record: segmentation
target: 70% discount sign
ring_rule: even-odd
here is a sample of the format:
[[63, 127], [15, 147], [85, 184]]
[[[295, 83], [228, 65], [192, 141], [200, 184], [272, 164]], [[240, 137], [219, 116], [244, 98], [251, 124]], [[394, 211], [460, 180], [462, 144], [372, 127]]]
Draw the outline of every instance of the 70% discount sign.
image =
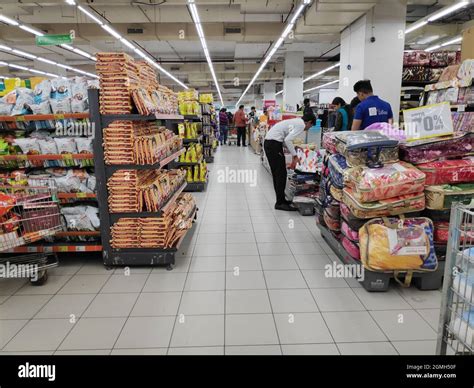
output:
[[450, 104], [446, 102], [441, 104], [428, 105], [423, 107], [406, 110], [403, 111], [405, 128], [407, 139], [408, 141], [412, 141], [436, 137], [443, 136], [452, 135], [454, 131], [451, 113]]

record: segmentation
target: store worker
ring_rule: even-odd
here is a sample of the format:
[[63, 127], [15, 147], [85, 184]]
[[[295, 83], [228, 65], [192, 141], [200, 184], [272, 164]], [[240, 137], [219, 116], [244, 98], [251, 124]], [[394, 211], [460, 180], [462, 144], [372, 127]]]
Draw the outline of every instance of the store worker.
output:
[[264, 146], [265, 154], [268, 160], [272, 174], [276, 200], [275, 209], [286, 211], [293, 211], [297, 209], [292, 206], [290, 202], [285, 199], [285, 190], [287, 179], [287, 171], [283, 147], [284, 144], [293, 157], [290, 168], [294, 169], [298, 161], [293, 141], [315, 124], [316, 118], [314, 114], [308, 114], [300, 118], [290, 119], [281, 121], [274, 125], [268, 132], [265, 137]]
[[347, 104], [344, 99], [340, 97], [335, 97], [331, 104], [335, 107], [336, 112], [335, 131], [347, 131], [351, 129], [353, 116], [351, 106]]
[[237, 146], [239, 146], [240, 148], [241, 142], [243, 147], [246, 147], [246, 133], [247, 119], [246, 115], [244, 111], [244, 105], [240, 105], [238, 110], [234, 115], [234, 124], [237, 129]]
[[370, 80], [360, 80], [354, 86], [354, 90], [357, 94], [357, 96], [361, 102], [356, 109], [352, 126], [352, 131], [362, 130], [375, 123], [383, 122], [392, 124], [393, 120], [393, 114], [392, 109], [389, 103], [381, 99], [373, 94], [373, 89]]
[[219, 126], [221, 135], [220, 144], [226, 144], [227, 140], [228, 132], [228, 127], [229, 121], [226, 108], [221, 108], [220, 112], [219, 113]]

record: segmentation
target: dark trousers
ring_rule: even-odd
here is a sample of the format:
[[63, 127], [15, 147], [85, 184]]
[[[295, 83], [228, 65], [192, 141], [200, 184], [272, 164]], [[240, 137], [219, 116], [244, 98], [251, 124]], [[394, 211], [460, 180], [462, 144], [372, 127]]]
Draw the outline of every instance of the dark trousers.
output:
[[228, 129], [227, 125], [222, 125], [220, 126], [221, 138], [221, 144], [226, 144], [228, 135]]
[[243, 146], [246, 146], [246, 127], [237, 127], [237, 145], [240, 146], [241, 144], [241, 140]]
[[274, 140], [264, 140], [264, 147], [265, 153], [269, 163], [272, 174], [275, 193], [276, 193], [276, 205], [280, 205], [286, 203], [285, 194], [285, 190], [287, 179], [287, 174], [286, 163], [282, 143]]

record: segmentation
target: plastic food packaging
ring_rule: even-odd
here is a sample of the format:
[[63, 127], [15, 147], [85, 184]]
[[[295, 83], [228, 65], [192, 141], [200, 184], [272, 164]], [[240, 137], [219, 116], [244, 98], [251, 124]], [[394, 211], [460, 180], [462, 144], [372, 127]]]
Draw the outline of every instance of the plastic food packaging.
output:
[[433, 225], [430, 219], [424, 218], [410, 218], [406, 219], [390, 218], [377, 218], [370, 221], [359, 231], [361, 259], [365, 268], [374, 271], [407, 271], [411, 270], [420, 271], [433, 271], [437, 269], [438, 262], [434, 248], [433, 235]]
[[398, 161], [398, 141], [389, 138], [380, 132], [374, 131], [359, 131], [357, 132], [341, 132], [336, 134], [336, 148], [339, 153], [345, 156], [348, 165], [352, 167], [364, 165], [393, 163]]
[[471, 204], [474, 196], [474, 183], [463, 183], [465, 184], [452, 185], [448, 185], [426, 186], [425, 190], [426, 200], [426, 207], [430, 209], [440, 210], [443, 209], [450, 209], [454, 203], [460, 202], [461, 203], [467, 205]]
[[345, 188], [343, 191], [343, 202], [350, 210], [353, 215], [359, 218], [367, 219], [379, 217], [391, 216], [420, 211], [425, 208], [425, 196], [423, 193], [419, 194], [414, 194], [401, 196], [389, 199], [380, 200], [376, 202], [363, 203], [359, 202], [350, 188]]
[[400, 144], [400, 159], [413, 164], [417, 164], [426, 163], [438, 160], [442, 157], [446, 158], [457, 157], [463, 157], [474, 153], [474, 133], [466, 133], [468, 134], [443, 137], [432, 139], [426, 139]]
[[38, 143], [40, 148], [41, 154], [45, 155], [48, 154], [58, 154], [58, 150], [55, 141], [52, 139], [40, 139], [42, 140], [38, 140]]
[[392, 163], [379, 168], [355, 167], [347, 171], [347, 184], [352, 190], [354, 197], [361, 202], [372, 202], [396, 197], [403, 195], [423, 192], [425, 183], [425, 175], [416, 168], [409, 164], [404, 162]]

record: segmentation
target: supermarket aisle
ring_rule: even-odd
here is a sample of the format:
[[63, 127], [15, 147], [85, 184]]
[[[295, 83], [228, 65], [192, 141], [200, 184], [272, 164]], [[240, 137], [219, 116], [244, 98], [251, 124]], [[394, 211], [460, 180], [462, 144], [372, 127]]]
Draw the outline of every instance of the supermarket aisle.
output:
[[33, 287], [20, 280], [0, 280], [0, 347], [2, 353], [39, 352], [43, 354], [360, 354], [434, 354], [441, 293], [437, 291], [422, 292], [412, 288], [406, 290], [393, 286], [389, 293], [368, 293], [352, 280], [325, 277], [325, 266], [334, 260], [339, 263], [321, 238], [312, 218], [273, 210], [274, 196], [270, 176], [250, 149], [226, 147], [217, 152], [214, 164], [209, 165], [211, 173], [207, 192], [195, 194], [200, 210], [193, 234], [184, 242], [175, 270], [169, 272], [164, 269], [132, 268], [129, 275], [122, 269], [106, 270], [100, 262], [88, 259], [69, 261], [53, 271], [47, 284], [42, 287]]

